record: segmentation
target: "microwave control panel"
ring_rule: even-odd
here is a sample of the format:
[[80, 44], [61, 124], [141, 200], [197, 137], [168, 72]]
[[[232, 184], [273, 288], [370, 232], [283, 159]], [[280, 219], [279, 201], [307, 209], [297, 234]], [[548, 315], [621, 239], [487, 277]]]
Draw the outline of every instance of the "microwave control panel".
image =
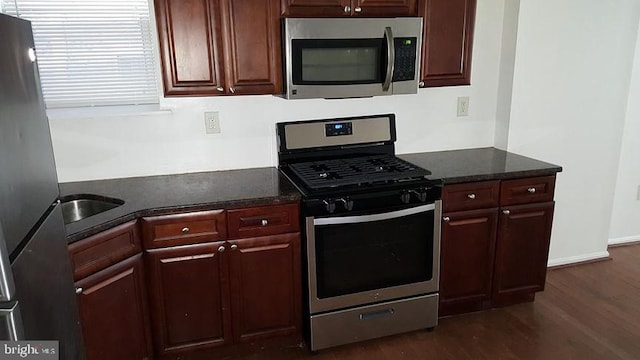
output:
[[417, 37], [400, 37], [398, 38], [394, 38], [395, 56], [394, 69], [392, 81], [401, 81], [414, 80], [415, 76], [417, 53]]

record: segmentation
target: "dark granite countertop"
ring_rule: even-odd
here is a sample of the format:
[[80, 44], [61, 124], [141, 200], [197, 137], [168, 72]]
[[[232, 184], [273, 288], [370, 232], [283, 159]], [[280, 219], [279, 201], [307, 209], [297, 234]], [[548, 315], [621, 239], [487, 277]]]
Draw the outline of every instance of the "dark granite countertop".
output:
[[142, 216], [222, 208], [231, 208], [267, 205], [295, 201], [299, 201], [300, 195], [294, 186], [274, 167], [238, 170], [220, 171], [117, 179], [63, 183], [59, 184], [61, 198], [74, 194], [91, 194], [124, 200], [125, 204], [107, 211], [66, 225], [67, 239], [70, 243]]
[[[238, 170], [220, 171], [143, 177], [64, 183], [60, 184], [61, 198], [75, 194], [90, 194], [124, 200], [124, 204], [118, 207], [73, 223], [66, 225], [67, 239], [70, 243], [142, 216], [222, 208], [232, 208], [275, 204], [300, 200], [300, 193], [275, 167]], [[493, 148], [473, 149], [407, 154], [397, 156], [431, 171], [430, 178], [443, 180], [444, 184], [525, 177], [551, 175], [563, 170], [558, 166]]]
[[442, 179], [444, 184], [503, 179], [551, 175], [563, 170], [559, 166], [494, 148], [478, 148], [472, 149], [419, 153], [397, 155], [401, 158], [433, 172], [429, 177], [435, 179]]

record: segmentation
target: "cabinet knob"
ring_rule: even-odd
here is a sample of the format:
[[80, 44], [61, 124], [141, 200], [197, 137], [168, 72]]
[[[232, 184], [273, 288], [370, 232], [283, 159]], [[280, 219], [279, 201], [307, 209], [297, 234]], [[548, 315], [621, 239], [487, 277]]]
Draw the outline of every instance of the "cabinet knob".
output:
[[527, 191], [531, 194], [537, 193], [536, 192], [536, 188], [532, 187], [530, 188], [528, 188]]
[[221, 246], [218, 248], [218, 252], [221, 253], [225, 251], [227, 249], [223, 246]]
[[420, 83], [419, 81], [419, 86], [420, 88], [424, 88], [425, 86], [425, 84], [422, 80]]
[[268, 220], [266, 219], [262, 219], [261, 222], [261, 226], [267, 226], [268, 224]]
[[450, 221], [450, 217], [446, 216], [442, 218], [444, 222], [448, 222]]
[[238, 248], [239, 247], [235, 244], [231, 245], [230, 249], [233, 250], [237, 250]]
[[503, 210], [503, 214], [508, 215], [510, 215], [510, 210]]
[[360, 13], [362, 12], [362, 8], [361, 7], [357, 7], [353, 10], [355, 11], [353, 12]]
[[185, 234], [189, 233], [190, 229], [187, 227], [183, 227], [185, 228], [181, 228], [183, 229], [181, 230], [183, 234]]
[[344, 12], [346, 13], [350, 13], [351, 11], [351, 7], [349, 6], [345, 6], [344, 8]]
[[83, 292], [83, 288], [79, 287], [80, 288], [76, 288], [75, 291], [76, 294], [81, 294]]
[[229, 89], [231, 93], [235, 94], [236, 91], [234, 87], [230, 87]]
[[222, 87], [218, 87], [215, 89], [219, 92], [224, 92], [224, 88]]
[[470, 194], [468, 194], [467, 197], [472, 200], [476, 198], [476, 194], [472, 193]]

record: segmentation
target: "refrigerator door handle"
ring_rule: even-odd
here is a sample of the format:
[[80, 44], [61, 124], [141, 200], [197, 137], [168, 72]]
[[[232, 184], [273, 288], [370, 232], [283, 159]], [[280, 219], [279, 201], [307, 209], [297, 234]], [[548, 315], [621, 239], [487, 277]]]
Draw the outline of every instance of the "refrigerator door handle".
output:
[[7, 246], [4, 240], [2, 231], [2, 227], [0, 224], [0, 302], [5, 302], [14, 300], [15, 294], [15, 287], [8, 254]]
[[15, 341], [24, 340], [24, 332], [18, 301], [3, 303], [0, 304], [0, 340], [4, 340]]

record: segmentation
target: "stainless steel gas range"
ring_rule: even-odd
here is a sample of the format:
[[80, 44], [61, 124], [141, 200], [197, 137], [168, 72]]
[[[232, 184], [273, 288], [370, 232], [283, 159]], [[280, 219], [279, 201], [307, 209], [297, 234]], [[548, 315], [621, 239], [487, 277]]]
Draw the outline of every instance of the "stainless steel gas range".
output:
[[307, 337], [312, 351], [353, 342], [420, 329], [431, 328], [437, 326], [441, 201], [441, 181], [429, 178], [430, 172], [396, 157], [394, 147], [396, 136], [394, 114], [372, 116], [277, 123], [279, 168], [303, 193], [302, 209], [305, 238], [304, 245]]

